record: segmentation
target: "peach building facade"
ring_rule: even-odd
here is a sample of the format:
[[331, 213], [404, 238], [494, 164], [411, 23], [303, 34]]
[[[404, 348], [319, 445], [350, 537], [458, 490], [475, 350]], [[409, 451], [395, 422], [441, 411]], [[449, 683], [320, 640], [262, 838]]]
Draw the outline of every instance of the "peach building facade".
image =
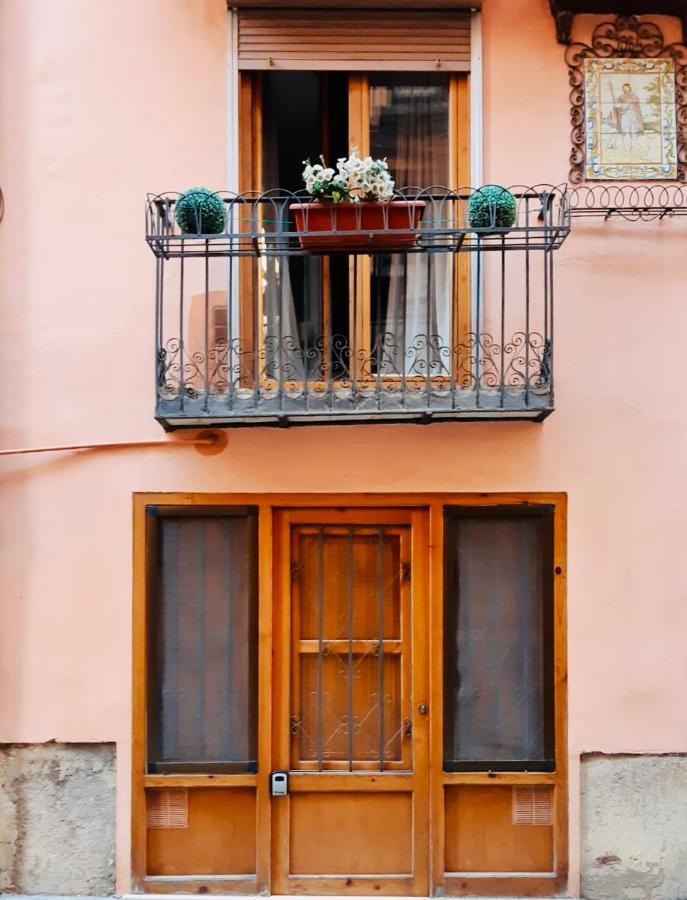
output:
[[[59, 0], [5, 0], [0, 9], [0, 183], [5, 201], [0, 237], [2, 449], [131, 442], [130, 446], [2, 457], [0, 736], [4, 790], [0, 877], [7, 893], [247, 892], [368, 893], [375, 867], [343, 881], [347, 866], [306, 859], [302, 843], [319, 830], [336, 840], [324, 805], [301, 833], [268, 793], [265, 761], [282, 720], [272, 711], [272, 743], [263, 738], [265, 706], [258, 706], [258, 771], [241, 774], [245, 803], [226, 790], [230, 814], [213, 809], [199, 843], [243, 842], [242, 827], [258, 835], [232, 871], [184, 869], [185, 843], [155, 843], [145, 825], [145, 803], [164, 788], [164, 770], [145, 769], [144, 665], [146, 580], [145, 507], [255, 507], [262, 542], [268, 516], [274, 532], [311, 521], [278, 510], [314, 508], [319, 529], [378, 527], [387, 535], [431, 532], [443, 507], [543, 505], [554, 515], [555, 691], [555, 769], [540, 783], [557, 798], [543, 837], [545, 862], [533, 866], [530, 844], [495, 872], [458, 851], [419, 851], [404, 882], [391, 861], [379, 878], [382, 893], [528, 894], [597, 897], [675, 898], [687, 892], [683, 826], [687, 795], [684, 637], [687, 621], [683, 570], [687, 436], [682, 384], [687, 219], [669, 215], [634, 222], [618, 216], [573, 217], [570, 233], [554, 255], [556, 410], [543, 421], [361, 422], [345, 429], [337, 420], [313, 427], [210, 427], [222, 436], [214, 447], [193, 444], [205, 426], [165, 433], [155, 419], [156, 260], [145, 242], [143, 211], [146, 196], [203, 184], [214, 190], [243, 189], [237, 23], [241, 15], [222, 0]], [[485, 0], [470, 23], [470, 179], [474, 184], [559, 185], [567, 182], [571, 141], [568, 69], [546, 0]], [[463, 798], [489, 779], [463, 771], [440, 785], [419, 778], [424, 721], [413, 718], [416, 771], [407, 789], [413, 812], [364, 790], [361, 811], [349, 806], [350, 794], [331, 794], [344, 822], [414, 816], [409, 849], [436, 825], [446, 843], [511, 845], [477, 801], [473, 818], [461, 818]], [[412, 550], [417, 647], [424, 628], [430, 640], [411, 671], [441, 679], [441, 635], [422, 616], [424, 586], [444, 571], [429, 550]], [[246, 637], [279, 664], [278, 620], [264, 619], [268, 561], [259, 559], [260, 638]], [[642, 19], [658, 23], [668, 41], [683, 41], [681, 19], [646, 11]], [[614, 17], [581, 14], [573, 20], [573, 37], [587, 43], [596, 24]], [[306, 814], [298, 779], [308, 777], [287, 761], [294, 787], [286, 801]], [[496, 771], [501, 791], [530, 786], [524, 767], [514, 779]], [[276, 838], [290, 828], [293, 859], [283, 861]], [[429, 758], [442, 753], [441, 735], [427, 731]], [[259, 658], [256, 690], [262, 699], [269, 679]], [[421, 680], [413, 690], [413, 717], [425, 699]], [[170, 788], [195, 791], [178, 773]], [[375, 525], [368, 510], [386, 510]]]

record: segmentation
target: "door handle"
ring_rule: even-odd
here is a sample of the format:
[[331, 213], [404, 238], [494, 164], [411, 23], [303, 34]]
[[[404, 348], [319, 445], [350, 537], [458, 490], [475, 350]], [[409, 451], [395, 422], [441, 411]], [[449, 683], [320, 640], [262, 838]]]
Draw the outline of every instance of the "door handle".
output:
[[428, 705], [424, 703], [420, 703], [417, 708], [418, 713], [423, 716], [427, 715], [428, 713]]

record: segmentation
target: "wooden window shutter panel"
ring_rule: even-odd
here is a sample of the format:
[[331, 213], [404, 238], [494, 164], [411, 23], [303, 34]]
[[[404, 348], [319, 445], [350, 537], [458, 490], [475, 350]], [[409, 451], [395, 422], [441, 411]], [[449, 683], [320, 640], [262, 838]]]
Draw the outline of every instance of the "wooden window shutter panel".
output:
[[462, 11], [450, 10], [417, 11], [413, 10], [392, 10], [263, 9], [252, 8], [238, 10], [238, 66], [242, 70], [282, 69], [300, 70], [387, 71], [432, 71], [465, 72], [470, 70], [470, 14]]

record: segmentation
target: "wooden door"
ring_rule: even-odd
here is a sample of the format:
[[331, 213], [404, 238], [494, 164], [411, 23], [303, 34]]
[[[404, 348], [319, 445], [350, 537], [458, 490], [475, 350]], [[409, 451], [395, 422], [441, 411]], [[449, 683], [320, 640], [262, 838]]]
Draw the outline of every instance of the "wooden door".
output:
[[272, 797], [272, 891], [279, 894], [391, 894], [424, 895], [428, 894], [429, 730], [426, 514], [418, 510], [288, 510], [277, 514], [275, 558], [276, 573], [273, 750], [273, 769], [288, 772], [288, 795]]

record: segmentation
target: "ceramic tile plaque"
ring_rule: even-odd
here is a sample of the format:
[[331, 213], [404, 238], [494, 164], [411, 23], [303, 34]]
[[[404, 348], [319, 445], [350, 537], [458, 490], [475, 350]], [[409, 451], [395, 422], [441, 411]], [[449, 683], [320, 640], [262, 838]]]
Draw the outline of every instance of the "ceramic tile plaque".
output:
[[672, 58], [637, 59], [620, 57], [608, 59], [590, 58], [584, 60], [585, 98], [585, 175], [587, 179], [619, 180], [676, 179], [678, 172], [678, 155], [676, 118], [675, 64]]

